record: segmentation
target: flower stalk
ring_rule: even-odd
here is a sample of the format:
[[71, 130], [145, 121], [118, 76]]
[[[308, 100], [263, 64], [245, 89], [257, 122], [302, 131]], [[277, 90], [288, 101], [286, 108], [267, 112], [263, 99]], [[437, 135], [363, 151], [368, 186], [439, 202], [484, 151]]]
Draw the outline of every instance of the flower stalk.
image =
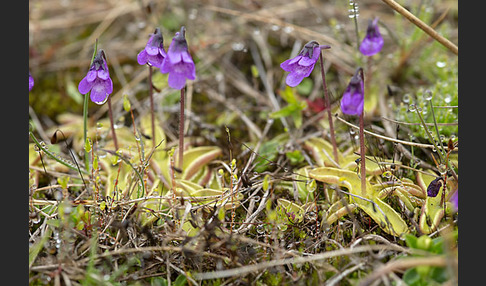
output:
[[184, 89], [183, 87], [180, 91], [180, 110], [179, 131], [179, 154], [178, 165], [181, 170], [183, 169], [183, 163], [184, 143], [184, 121], [185, 117], [184, 113], [185, 97]]
[[[319, 54], [320, 60], [320, 64], [322, 80], [324, 93], [325, 101], [325, 103], [327, 110], [329, 125], [331, 141], [333, 147], [333, 151], [334, 161], [338, 164], [340, 163], [339, 162], [337, 146], [334, 129], [331, 109], [331, 105], [328, 93], [327, 85], [326, 83], [324, 66], [323, 61], [322, 51], [320, 51], [320, 56]], [[330, 48], [330, 46], [326, 46], [326, 48]]]
[[151, 117], [152, 140], [152, 145], [154, 149], [156, 145], [155, 130], [155, 125], [154, 106], [153, 92], [152, 77], [152, 66], [149, 65], [149, 74], [148, 78], [149, 92], [150, 103]]

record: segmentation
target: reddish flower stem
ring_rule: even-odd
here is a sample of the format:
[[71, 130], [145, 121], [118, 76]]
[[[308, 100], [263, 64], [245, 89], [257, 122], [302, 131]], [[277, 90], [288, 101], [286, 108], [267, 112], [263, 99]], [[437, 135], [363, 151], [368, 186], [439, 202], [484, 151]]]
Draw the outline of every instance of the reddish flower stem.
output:
[[328, 117], [330, 132], [331, 141], [333, 148], [334, 161], [338, 164], [339, 164], [337, 146], [333, 124], [333, 121], [331, 111], [331, 105], [328, 93], [327, 86], [325, 78], [324, 64], [323, 63], [322, 50], [320, 53], [320, 63], [321, 71], [323, 86], [325, 101]]
[[362, 196], [366, 198], [366, 177], [365, 158], [365, 154], [364, 133], [364, 116], [362, 112], [359, 118], [359, 131], [360, 151], [360, 170], [361, 188]]
[[150, 103], [151, 113], [151, 118], [152, 138], [152, 145], [153, 149], [156, 145], [155, 130], [154, 107], [153, 93], [152, 78], [152, 66], [149, 65], [149, 74], [148, 78], [149, 90]]
[[[360, 166], [361, 192], [363, 197], [366, 197], [366, 167], [365, 160], [366, 162], [365, 153], [364, 131], [364, 103], [363, 105], [363, 109], [360, 115], [359, 116], [359, 130], [360, 152]], [[363, 83], [363, 92], [364, 94], [366, 88], [363, 70], [361, 67], [359, 71], [360, 73], [361, 79]]]
[[182, 171], [183, 163], [184, 141], [184, 104], [185, 106], [184, 99], [185, 95], [184, 94], [184, 86], [181, 90], [180, 103], [180, 110], [179, 131], [179, 159], [178, 166]]

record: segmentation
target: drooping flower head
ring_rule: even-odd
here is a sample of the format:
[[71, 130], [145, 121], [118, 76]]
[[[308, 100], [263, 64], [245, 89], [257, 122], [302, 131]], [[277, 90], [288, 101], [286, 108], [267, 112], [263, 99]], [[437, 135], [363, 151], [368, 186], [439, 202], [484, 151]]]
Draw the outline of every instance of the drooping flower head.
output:
[[163, 37], [161, 32], [159, 28], [156, 28], [154, 33], [150, 37], [145, 47], [137, 56], [137, 60], [140, 65], [144, 65], [148, 63], [153, 66], [159, 68], [162, 64], [167, 55], [163, 45]]
[[188, 51], [188, 47], [187, 42], [185, 38], [185, 27], [183, 26], [180, 31], [175, 34], [167, 52], [167, 56], [160, 67], [160, 71], [163, 73], [169, 73], [168, 82], [169, 86], [175, 89], [180, 89], [184, 88], [187, 79], [191, 80], [195, 80], [196, 76], [195, 67], [194, 61]]
[[349, 83], [345, 91], [341, 100], [341, 109], [344, 114], [351, 115], [361, 115], [363, 111], [364, 105], [364, 91], [363, 74], [361, 66], [356, 71]]
[[366, 56], [371, 56], [381, 51], [382, 47], [383, 47], [384, 41], [379, 31], [378, 24], [378, 19], [377, 17], [373, 20], [369, 19], [369, 22], [366, 35], [361, 44], [359, 48], [361, 53]]
[[81, 81], [78, 86], [78, 89], [81, 94], [86, 94], [91, 91], [90, 96], [91, 101], [95, 103], [100, 105], [105, 103], [109, 96], [113, 91], [113, 83], [110, 77], [105, 55], [104, 50], [99, 50], [95, 56], [88, 72], [86, 76]]
[[297, 56], [291, 59], [289, 59], [281, 63], [280, 67], [285, 71], [290, 72], [287, 76], [286, 80], [286, 84], [292, 87], [294, 87], [301, 83], [304, 78], [309, 76], [314, 68], [315, 64], [319, 57], [321, 49], [327, 49], [331, 46], [324, 45], [320, 45], [315, 41], [308, 42]]
[[427, 188], [427, 196], [432, 197], [436, 197], [438, 194], [440, 190], [444, 185], [444, 181], [442, 177], [437, 177], [437, 178], [430, 182], [430, 183]]
[[29, 91], [31, 91], [34, 85], [34, 80], [32, 76], [31, 75], [30, 70], [29, 72]]

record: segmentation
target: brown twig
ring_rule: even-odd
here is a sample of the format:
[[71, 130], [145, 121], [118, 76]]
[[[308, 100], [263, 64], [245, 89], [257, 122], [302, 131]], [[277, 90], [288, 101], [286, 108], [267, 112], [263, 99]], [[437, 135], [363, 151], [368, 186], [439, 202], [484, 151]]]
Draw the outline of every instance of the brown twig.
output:
[[421, 29], [430, 36], [436, 40], [444, 46], [458, 56], [458, 47], [453, 43], [439, 34], [432, 28], [407, 10], [402, 6], [393, 0], [381, 0], [384, 2], [396, 11], [402, 15], [415, 25]]

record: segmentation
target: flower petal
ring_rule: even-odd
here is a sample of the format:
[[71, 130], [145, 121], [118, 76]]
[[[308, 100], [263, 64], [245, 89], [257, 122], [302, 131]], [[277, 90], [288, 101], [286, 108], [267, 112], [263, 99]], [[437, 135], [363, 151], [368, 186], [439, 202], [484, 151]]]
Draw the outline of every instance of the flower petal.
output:
[[113, 83], [111, 79], [112, 78], [108, 78], [108, 79], [103, 81], [105, 88], [105, 90], [107, 94], [111, 94], [113, 91]]
[[29, 71], [29, 91], [31, 91], [34, 85], [34, 80]]
[[145, 50], [145, 49], [141, 51], [137, 56], [137, 62], [141, 65], [145, 65], [148, 61], [148, 55], [146, 51]]
[[305, 76], [304, 75], [303, 73], [296, 72], [292, 72], [288, 74], [286, 80], [286, 84], [292, 87], [294, 87], [301, 83], [301, 82]]
[[194, 64], [194, 62], [191, 56], [188, 52], [183, 52], [181, 53], [182, 57], [182, 61], [186, 63], [190, 63]]
[[178, 89], [182, 89], [185, 85], [186, 81], [186, 77], [182, 74], [174, 72], [171, 72], [170, 74], [169, 72], [168, 83], [171, 88]]
[[367, 56], [371, 56], [381, 51], [382, 48], [384, 44], [383, 38], [376, 38], [372, 39], [367, 37], [365, 37], [360, 46], [360, 51], [363, 55]]
[[103, 80], [107, 80], [109, 77], [109, 72], [110, 71], [101, 69], [99, 70], [98, 70], [97, 74], [98, 78], [102, 79]]
[[169, 51], [167, 53], [167, 57], [172, 64], [176, 64], [182, 61], [182, 52], [172, 51], [174, 50], [169, 49]]
[[97, 75], [97, 71], [93, 69], [93, 70], [88, 71], [87, 76], [85, 77], [88, 82], [92, 82], [96, 79]]
[[341, 101], [341, 110], [342, 110], [344, 114], [351, 115], [359, 115], [362, 113], [364, 105], [364, 97], [359, 93], [345, 93], [342, 98]]
[[99, 105], [103, 104], [107, 99], [108, 96], [105, 84], [103, 83], [105, 82], [97, 81], [93, 86], [92, 91], [91, 89], [90, 97], [91, 101]]
[[169, 59], [168, 61], [168, 57], [166, 57], [160, 66], [160, 69], [161, 73], [167, 73], [171, 72], [172, 68], [173, 65], [171, 63]]
[[160, 68], [164, 60], [164, 56], [163, 58], [160, 54], [158, 54], [154, 56], [149, 55], [148, 57], [148, 61], [151, 65], [155, 67]]
[[157, 55], [159, 52], [159, 47], [155, 46], [154, 46], [151, 44], [147, 44], [145, 48], [145, 52], [146, 51], [148, 55]]
[[87, 75], [86, 77], [82, 79], [78, 86], [78, 91], [82, 94], [86, 94], [90, 91], [92, 87], [94, 82], [93, 81], [89, 82], [87, 79]]

